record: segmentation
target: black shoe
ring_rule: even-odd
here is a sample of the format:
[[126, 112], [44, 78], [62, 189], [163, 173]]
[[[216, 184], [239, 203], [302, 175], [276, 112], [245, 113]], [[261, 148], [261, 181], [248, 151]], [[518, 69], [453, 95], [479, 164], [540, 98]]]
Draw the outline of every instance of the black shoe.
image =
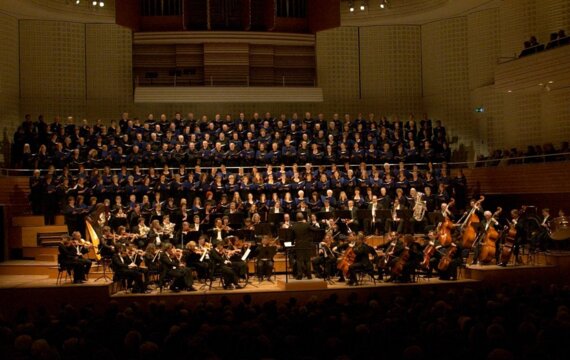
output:
[[244, 286], [237, 284], [236, 286], [235, 284], [235, 289], [243, 289], [244, 287]]
[[312, 275], [308, 275], [307, 278], [308, 280], [312, 280]]
[[197, 289], [192, 286], [190, 288], [189, 286], [186, 290], [190, 292], [197, 291]]
[[345, 282], [345, 278], [344, 277], [340, 277], [337, 282]]
[[298, 280], [302, 280], [302, 276], [298, 276], [294, 279]]
[[350, 286], [355, 286], [356, 284], [356, 282], [354, 282], [351, 280], [347, 282], [347, 285]]
[[178, 292], [180, 292], [180, 288], [176, 287], [170, 287], [170, 290], [177, 293]]

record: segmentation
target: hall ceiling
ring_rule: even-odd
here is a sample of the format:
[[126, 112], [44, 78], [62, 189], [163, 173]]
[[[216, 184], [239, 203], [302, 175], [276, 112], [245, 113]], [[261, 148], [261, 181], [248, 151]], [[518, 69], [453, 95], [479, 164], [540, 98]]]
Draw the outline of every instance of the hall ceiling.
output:
[[351, 13], [349, 10], [349, 0], [341, 0], [341, 25], [346, 26], [392, 25], [404, 24], [415, 25], [419, 25], [442, 19], [465, 15], [471, 12], [479, 11], [485, 9], [499, 6], [502, 0], [388, 0], [388, 6], [383, 9], [380, 6], [381, 0], [371, 0], [363, 1], [366, 5], [364, 12], [360, 10], [362, 0], [356, 0], [352, 1], [355, 10]]
[[105, 7], [93, 6], [91, 0], [81, 0], [78, 5], [75, 0], [0, 0], [0, 12], [22, 19], [54, 20], [63, 21], [70, 21], [84, 23], [115, 23], [115, 0], [104, 0]]

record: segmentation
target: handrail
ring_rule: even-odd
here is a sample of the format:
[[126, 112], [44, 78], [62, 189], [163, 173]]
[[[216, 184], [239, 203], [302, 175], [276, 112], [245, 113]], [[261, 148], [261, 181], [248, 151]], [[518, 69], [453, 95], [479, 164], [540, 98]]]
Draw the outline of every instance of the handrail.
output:
[[[559, 162], [570, 161], [570, 152], [562, 153], [512, 157], [502, 157], [502, 158], [454, 162], [432, 162], [431, 164], [436, 168], [441, 166], [445, 163], [450, 168], [466, 168], [470, 165], [486, 164], [500, 162], [504, 161], [509, 162], [513, 161], [539, 158], [543, 159], [563, 156], [565, 159], [554, 161], [552, 162]], [[17, 173], [32, 173], [35, 169], [0, 168], [0, 176], [10, 176], [10, 172]], [[408, 169], [416, 165], [420, 167], [426, 167], [430, 164], [423, 162], [417, 162], [415, 163], [406, 163], [404, 168]], [[378, 163], [372, 164], [366, 163], [367, 168], [374, 166], [381, 168], [387, 164], [385, 163]], [[221, 166], [200, 166], [200, 170], [210, 170], [214, 168], [219, 169]], [[309, 163], [305, 164], [298, 164], [298, 168], [302, 168], [309, 164], [316, 169], [321, 165]], [[244, 166], [225, 166], [229, 170], [238, 170]], [[268, 164], [252, 165], [251, 167], [265, 168]], [[360, 168], [360, 164], [349, 164], [349, 168]], [[509, 164], [506, 166], [529, 165], [529, 163], [520, 163], [518, 164]], [[392, 168], [399, 166], [399, 163], [387, 163]], [[345, 167], [344, 162], [335, 164], [341, 169]], [[180, 168], [168, 166], [170, 171], [177, 170]], [[121, 171], [121, 168], [110, 168], [114, 172]], [[143, 171], [148, 171], [149, 167], [139, 167]], [[157, 171], [161, 171], [164, 167], [153, 167]], [[41, 173], [46, 173], [48, 169], [40, 169]], [[291, 169], [292, 165], [285, 165], [286, 169]], [[127, 171], [132, 171], [134, 167], [127, 167]], [[186, 168], [189, 172], [194, 166], [190, 166]], [[279, 168], [279, 165], [272, 165], [273, 168]], [[64, 169], [55, 169], [56, 172], [60, 172]], [[91, 171], [94, 169], [86, 168], [85, 171]], [[71, 174], [77, 171], [69, 169]], [[332, 165], [324, 165], [328, 168]], [[96, 168], [101, 171], [104, 168]], [[491, 166], [500, 166], [498, 164]]]

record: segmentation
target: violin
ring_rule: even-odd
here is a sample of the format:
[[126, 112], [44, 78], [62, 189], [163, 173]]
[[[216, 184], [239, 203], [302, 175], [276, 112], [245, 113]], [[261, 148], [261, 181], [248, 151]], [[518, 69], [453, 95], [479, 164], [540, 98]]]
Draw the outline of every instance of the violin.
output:
[[481, 203], [486, 199], [482, 195], [480, 198], [474, 205], [467, 215], [464, 222], [461, 226], [462, 234], [462, 248], [471, 248], [477, 238], [477, 233], [472, 225], [472, 224], [481, 222], [479, 218], [476, 214], [476, 211], [479, 207]]
[[447, 215], [449, 207], [450, 207], [454, 204], [455, 200], [451, 199], [444, 210], [444, 221], [440, 225], [438, 233], [439, 241], [441, 246], [445, 247], [449, 246], [452, 242], [452, 237], [451, 230], [454, 226], [453, 222], [450, 219]]
[[496, 242], [499, 238], [499, 234], [494, 225], [498, 222], [494, 219], [502, 212], [502, 207], [498, 207], [496, 212], [493, 215], [486, 227], [485, 235], [479, 256], [478, 260], [482, 263], [488, 264], [495, 258], [496, 252]]

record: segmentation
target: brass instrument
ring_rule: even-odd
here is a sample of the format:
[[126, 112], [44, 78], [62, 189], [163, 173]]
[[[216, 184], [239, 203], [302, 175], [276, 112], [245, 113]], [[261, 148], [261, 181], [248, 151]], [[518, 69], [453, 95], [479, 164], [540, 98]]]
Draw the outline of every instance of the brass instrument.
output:
[[420, 222], [423, 221], [427, 207], [427, 202], [422, 200], [422, 198], [424, 194], [420, 192], [417, 192], [415, 203], [413, 211], [413, 217], [416, 221]]

